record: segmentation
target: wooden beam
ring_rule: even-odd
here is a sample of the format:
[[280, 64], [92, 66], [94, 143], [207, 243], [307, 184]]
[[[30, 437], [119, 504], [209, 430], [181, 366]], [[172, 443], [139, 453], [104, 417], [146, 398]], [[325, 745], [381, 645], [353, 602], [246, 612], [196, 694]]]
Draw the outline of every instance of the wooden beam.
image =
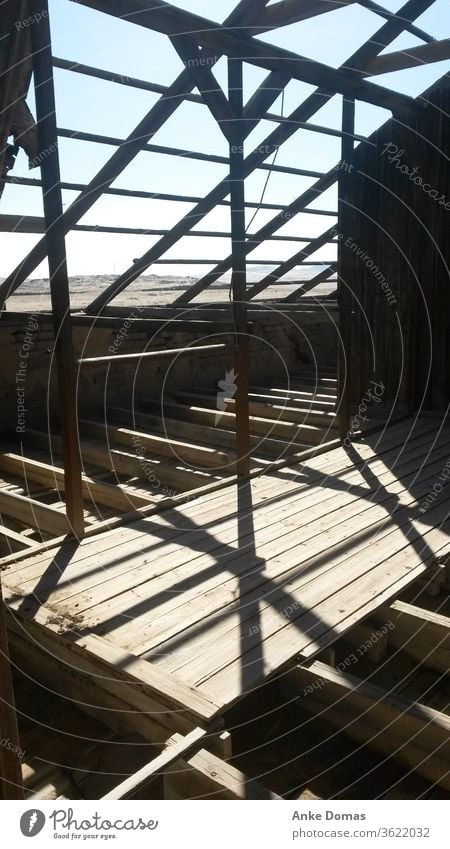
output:
[[192, 38], [184, 35], [173, 35], [170, 39], [181, 60], [192, 76], [196, 86], [200, 92], [203, 99], [226, 139], [230, 141], [232, 132], [233, 112], [228, 101], [218, 83], [200, 49]]
[[[263, 11], [259, 17], [258, 24], [258, 31], [262, 31], [270, 29], [276, 29], [323, 14], [330, 11], [334, 11], [347, 5], [352, 5], [357, 0], [304, 0], [301, 4], [296, 0], [282, 0], [271, 5]], [[253, 27], [250, 32], [254, 32]]]
[[[131, 283], [182, 236], [211, 211], [217, 203], [221, 203], [229, 192], [229, 176], [223, 180], [192, 210], [178, 222], [171, 235], [165, 237], [140, 257], [139, 261], [128, 268], [123, 274], [89, 305], [88, 309], [93, 312], [98, 312]], [[330, 92], [316, 91], [291, 113], [288, 120], [266, 138], [245, 160], [245, 176], [251, 174], [263, 161], [298, 130], [298, 122], [307, 121], [333, 97], [335, 89]], [[409, 21], [420, 15], [434, 0], [408, 0], [399, 12], [397, 16], [387, 21], [364, 46], [360, 48], [343, 64], [342, 69], [350, 68], [358, 71], [401, 33]], [[174, 302], [187, 302], [204, 288], [205, 277], [192, 286], [193, 293], [182, 297]], [[231, 257], [228, 257], [225, 266], [215, 279], [231, 267]], [[253, 113], [258, 114], [256, 101], [253, 105]], [[310, 202], [316, 198], [318, 194], [313, 193]], [[307, 212], [314, 215], [314, 209]], [[321, 188], [316, 184], [316, 190]], [[299, 212], [305, 211], [300, 207]], [[323, 190], [329, 186], [325, 184]]]
[[2, 554], [6, 553], [9, 554], [13, 551], [36, 548], [38, 544], [34, 541], [29, 539], [28, 537], [13, 530], [2, 523], [0, 523], [0, 550]]
[[246, 227], [245, 218], [245, 187], [243, 105], [243, 62], [228, 58], [228, 93], [230, 105], [234, 118], [231, 128], [229, 149], [230, 167], [231, 235], [232, 250], [231, 279], [232, 308], [235, 339], [234, 370], [231, 381], [235, 389], [236, 440], [237, 474], [240, 479], [248, 478], [250, 471], [250, 440], [248, 391], [249, 377], [249, 349], [246, 296], [246, 256], [244, 247]]
[[305, 294], [313, 289], [322, 282], [326, 281], [330, 276], [336, 272], [337, 264], [334, 264], [329, 266], [314, 276], [309, 280], [284, 299], [284, 302], [289, 303], [295, 302]]
[[408, 654], [418, 662], [441, 673], [447, 674], [450, 667], [450, 618], [402, 601], [397, 601], [392, 604], [383, 608], [376, 612], [377, 621], [392, 622], [394, 627], [389, 630], [389, 643]]
[[[347, 438], [350, 430], [352, 383], [352, 318], [353, 300], [349, 282], [344, 275], [344, 252], [343, 243], [344, 239], [340, 239], [338, 245], [338, 300], [340, 312], [340, 328], [338, 354], [338, 391], [339, 431], [341, 439]], [[339, 233], [347, 235], [352, 220], [351, 193], [354, 148], [353, 135], [355, 123], [355, 101], [344, 99], [342, 105], [342, 129], [345, 135], [342, 140], [338, 187], [338, 219], [337, 228]]]
[[201, 728], [196, 728], [185, 737], [167, 746], [165, 750], [156, 758], [120, 784], [102, 798], [106, 801], [128, 799], [132, 798], [152, 780], [163, 773], [169, 767], [182, 756], [186, 757], [199, 748], [208, 736], [208, 732]]
[[[78, 222], [133, 160], [148, 141], [164, 124], [184, 100], [186, 94], [191, 92], [194, 87], [194, 82], [187, 68], [180, 74], [167, 91], [138, 124], [120, 147], [94, 177], [63, 215], [62, 224], [65, 233], [69, 232], [74, 224]], [[46, 238], [40, 240], [0, 286], [0, 303], [3, 303], [46, 257]], [[239, 3], [235, 10], [229, 15], [225, 22], [226, 26], [241, 24], [243, 14], [248, 15], [247, 3]], [[257, 16], [265, 4], [267, 0], [253, 0], [251, 14]], [[203, 54], [214, 64], [221, 58], [214, 49]]]
[[365, 76], [372, 76], [429, 64], [450, 59], [450, 39], [444, 39], [410, 48], [381, 55], [372, 60], [365, 69]]
[[[252, 779], [217, 755], [210, 752], [203, 748], [195, 754], [188, 758], [182, 758], [165, 769], [164, 778], [164, 799], [192, 799], [202, 800], [206, 799], [237, 800], [275, 800], [280, 798], [258, 782]], [[175, 735], [171, 740], [175, 741], [181, 735]]]
[[234, 456], [209, 448], [182, 441], [124, 427], [97, 422], [89, 421], [82, 419], [79, 423], [81, 432], [97, 438], [106, 439], [108, 444], [123, 444], [130, 448], [137, 445], [144, 447], [150, 452], [157, 455], [171, 458], [180, 462], [191, 463], [213, 468], [234, 466], [235, 462]]
[[[150, 494], [140, 493], [121, 484], [110, 484], [98, 481], [86, 474], [82, 474], [82, 485], [83, 497], [88, 500], [123, 511], [129, 511], [130, 507], [142, 507], [154, 503]], [[25, 480], [31, 480], [52, 488], [64, 490], [65, 484], [64, 469], [51, 464], [29, 458], [10, 452], [0, 453], [0, 470], [21, 477]]]
[[[136, 450], [125, 451], [105, 445], [103, 440], [80, 441], [81, 456], [84, 462], [116, 473], [147, 480], [154, 489], [156, 494], [162, 490], [163, 495], [169, 494], [163, 491], [168, 487], [178, 491], [185, 491], [197, 488], [212, 478], [201, 472], [196, 472], [167, 463], [162, 463], [153, 457], [143, 455], [142, 451]], [[61, 437], [57, 435], [50, 435], [31, 429], [27, 429], [27, 441], [45, 450], [51, 445], [53, 451], [60, 453], [62, 449]]]
[[76, 420], [77, 414], [76, 390], [68, 276], [65, 243], [65, 233], [62, 221], [63, 212], [59, 158], [57, 139], [56, 113], [48, 0], [30, 0], [29, 7], [31, 17], [40, 15], [40, 24], [30, 27], [33, 52], [33, 66], [37, 117], [40, 148], [46, 154], [40, 162], [46, 230], [45, 237], [49, 268], [51, 301], [55, 338], [54, 352], [56, 357], [59, 408], [62, 432], [67, 518], [73, 533], [78, 537], [83, 536], [84, 526], [83, 502], [81, 480], [81, 460], [79, 452]]
[[117, 361], [121, 362], [128, 361], [134, 361], [142, 359], [155, 359], [176, 358], [180, 356], [194, 356], [200, 353], [217, 354], [228, 353], [231, 349], [229, 344], [223, 343], [218, 344], [200, 345], [194, 345], [183, 348], [165, 349], [123, 354], [114, 354], [106, 356], [81, 358], [77, 361], [79, 365], [95, 365]]
[[309, 245], [298, 252], [293, 256], [286, 260], [247, 291], [247, 298], [250, 300], [266, 288], [274, 284], [289, 271], [299, 266], [310, 256], [330, 241], [335, 234], [335, 227], [333, 227], [313, 239]]
[[1, 577], [0, 580], [0, 679], [1, 683], [0, 706], [0, 727], [2, 739], [6, 742], [0, 746], [0, 801], [23, 799], [23, 792], [20, 753], [20, 746], [11, 670], [5, 620], [5, 611], [2, 594]]
[[[270, 221], [264, 225], [253, 235], [251, 240], [245, 240], [244, 251], [246, 256], [264, 242], [269, 236], [286, 225], [286, 221], [290, 220], [302, 211], [320, 195], [334, 184], [338, 178], [338, 171], [335, 166], [281, 211]], [[208, 287], [218, 280], [227, 271], [232, 267], [232, 254], [230, 254], [214, 268], [188, 288], [188, 290], [174, 300], [174, 305], [183, 305], [189, 302]]]
[[[188, 440], [202, 446], [214, 446], [234, 451], [235, 447], [235, 438], [232, 431], [219, 426], [200, 424], [183, 419], [165, 416], [163, 420], [160, 415], [154, 415], [136, 412], [132, 414], [129, 410], [113, 407], [108, 412], [113, 421], [122, 425], [134, 428], [144, 429], [148, 432], [159, 432], [170, 438]], [[286, 448], [286, 442], [270, 438], [261, 439], [250, 435], [251, 445], [255, 455], [276, 459], [280, 457]], [[254, 461], [258, 458], [253, 456]]]
[[374, 84], [367, 84], [361, 80], [359, 75], [352, 75], [276, 46], [242, 35], [239, 31], [222, 25], [196, 14], [168, 5], [160, 0], [153, 0], [151, 8], [144, 6], [141, 0], [114, 0], [114, 4], [107, 0], [76, 0], [87, 6], [116, 17], [132, 16], [135, 24], [172, 36], [180, 33], [193, 35], [197, 42], [230, 58], [242, 60], [271, 71], [282, 68], [294, 79], [321, 86], [384, 108], [398, 110], [411, 107], [415, 102], [412, 98], [395, 93]]
[[[302, 429], [299, 425], [278, 419], [271, 419], [250, 415], [250, 432], [255, 435], [274, 437], [278, 439], [284, 439], [288, 442], [300, 443], [307, 447], [302, 438]], [[178, 404], [170, 402], [164, 404], [164, 409], [168, 415], [179, 417], [184, 420], [213, 426], [217, 415], [217, 410], [193, 404]], [[220, 425], [235, 431], [236, 421], [235, 412], [221, 411]], [[158, 413], [161, 407], [158, 403], [151, 400], [142, 400], [144, 408]]]
[[450, 717], [422, 704], [410, 703], [387, 693], [382, 688], [362, 681], [354, 676], [343, 675], [316, 661], [308, 668], [299, 666], [283, 675], [283, 687], [290, 696], [297, 697], [300, 706], [343, 730], [349, 737], [372, 748], [386, 757], [393, 757], [408, 768], [416, 771], [429, 781], [450, 790], [450, 775], [448, 769], [450, 754]]
[[70, 525], [65, 513], [51, 506], [38, 501], [32, 498], [24, 496], [4, 490], [0, 490], [0, 513], [15, 519], [25, 526], [34, 528], [48, 532], [57, 536], [70, 533]]
[[[92, 634], [79, 634], [73, 621], [66, 619], [60, 612], [56, 618], [50, 609], [41, 604], [36, 611], [32, 596], [29, 597], [29, 610], [27, 610], [27, 601], [20, 597], [16, 589], [5, 586], [4, 593], [8, 608], [12, 611], [8, 623], [8, 629], [28, 637], [34, 644], [34, 650], [40, 647], [43, 652], [49, 652], [73, 673], [77, 670], [82, 674], [95, 675], [97, 686], [138, 710], [166, 714], [166, 722], [170, 722], [171, 728], [184, 733], [185, 729], [191, 730], [200, 723], [207, 724], [216, 729], [220, 726], [220, 721], [215, 719], [219, 709], [217, 705], [199, 692], [189, 687], [172, 675], [166, 675], [154, 665], [115, 645], [102, 637]], [[30, 661], [37, 667], [36, 650]]]
[[[326, 429], [332, 427], [335, 420], [335, 412], [321, 411], [312, 411], [311, 409], [293, 406], [288, 399], [279, 399], [259, 398], [252, 394], [249, 401], [249, 415], [272, 420], [290, 422], [300, 426], [304, 429], [305, 441], [316, 441], [313, 437], [315, 431], [320, 429], [320, 435], [324, 435]], [[176, 398], [189, 405], [215, 406], [216, 399], [213, 395], [203, 394], [200, 389], [198, 392], [176, 392]], [[226, 395], [224, 398], [225, 412], [236, 412], [236, 400]]]

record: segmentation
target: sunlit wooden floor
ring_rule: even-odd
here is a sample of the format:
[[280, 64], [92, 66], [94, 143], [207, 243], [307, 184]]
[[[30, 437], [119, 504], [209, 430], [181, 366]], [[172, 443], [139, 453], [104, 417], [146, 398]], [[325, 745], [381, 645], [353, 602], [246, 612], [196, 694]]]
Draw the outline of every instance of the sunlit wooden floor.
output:
[[[82, 669], [94, 671], [97, 655], [104, 665], [119, 668], [164, 696], [164, 702], [191, 713], [197, 721], [207, 721], [298, 657], [310, 658], [383, 603], [392, 598], [450, 551], [449, 521], [450, 487], [430, 496], [450, 454], [450, 427], [441, 428], [437, 419], [425, 418], [418, 421], [409, 419], [348, 448], [338, 448], [294, 466], [266, 474], [238, 487], [231, 485], [164, 512], [89, 539], [78, 545], [68, 544], [6, 566], [3, 575], [5, 595], [17, 623], [35, 622], [47, 650], [70, 641], [78, 659], [85, 651], [90, 660]], [[120, 682], [116, 682], [116, 695], [120, 696]]]

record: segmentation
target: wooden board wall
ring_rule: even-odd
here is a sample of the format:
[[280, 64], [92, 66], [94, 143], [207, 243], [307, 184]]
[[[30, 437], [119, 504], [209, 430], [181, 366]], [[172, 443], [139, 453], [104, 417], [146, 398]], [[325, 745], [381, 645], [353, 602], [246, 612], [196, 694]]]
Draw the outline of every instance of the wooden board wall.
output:
[[[351, 371], [352, 403], [357, 407], [367, 391], [371, 379], [384, 382], [386, 388], [382, 402], [388, 411], [396, 404], [397, 411], [411, 412], [419, 408], [440, 411], [445, 409], [450, 399], [450, 281], [448, 272], [450, 237], [450, 166], [448, 156], [450, 144], [450, 78], [447, 74], [429, 91], [415, 115], [393, 117], [374, 137], [375, 146], [363, 143], [356, 149], [350, 173], [351, 187], [351, 204], [344, 211], [337, 227], [341, 240], [343, 285], [350, 286], [353, 296]], [[426, 187], [414, 182], [419, 176]]]

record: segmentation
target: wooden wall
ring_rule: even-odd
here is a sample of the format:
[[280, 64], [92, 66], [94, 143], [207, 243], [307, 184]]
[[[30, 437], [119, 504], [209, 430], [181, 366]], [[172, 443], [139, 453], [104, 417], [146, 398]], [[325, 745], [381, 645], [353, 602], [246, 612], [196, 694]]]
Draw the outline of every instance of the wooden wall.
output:
[[351, 194], [337, 227], [340, 241], [342, 286], [350, 288], [352, 303], [351, 384], [352, 404], [357, 407], [367, 391], [371, 380], [382, 381], [385, 386], [383, 405], [385, 409], [407, 412], [423, 409], [443, 411], [450, 401], [450, 282], [448, 269], [450, 258], [450, 164], [450, 80], [448, 75], [427, 94], [426, 100], [413, 116], [392, 118], [371, 139], [375, 145], [363, 143], [357, 148], [350, 168], [344, 162]]

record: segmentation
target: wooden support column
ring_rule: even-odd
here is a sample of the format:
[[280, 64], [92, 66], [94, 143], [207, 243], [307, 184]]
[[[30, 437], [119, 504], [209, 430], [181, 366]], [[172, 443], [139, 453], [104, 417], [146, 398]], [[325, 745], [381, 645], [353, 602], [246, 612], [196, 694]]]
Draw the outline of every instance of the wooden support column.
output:
[[54, 87], [50, 28], [48, 14], [48, 0], [31, 0], [30, 11], [40, 15], [40, 24], [31, 27], [36, 107], [41, 155], [41, 173], [52, 308], [55, 336], [55, 350], [63, 447], [67, 516], [74, 534], [78, 537], [82, 536], [84, 526], [80, 452], [78, 442], [76, 391], [76, 376], [73, 351], [72, 331], [61, 188]]
[[3, 601], [0, 581], [0, 680], [1, 684], [0, 703], [0, 800], [14, 800], [23, 799], [22, 778], [20, 759], [20, 746], [18, 732], [8, 648]]
[[237, 389], [235, 398], [236, 424], [237, 474], [239, 478], [248, 478], [250, 471], [249, 402], [248, 397], [249, 375], [249, 359], [247, 325], [246, 284], [245, 217], [245, 179], [243, 146], [245, 134], [243, 115], [243, 61], [228, 58], [228, 77], [229, 101], [235, 117], [233, 122], [229, 148], [230, 156], [230, 190], [231, 212], [232, 262], [232, 281], [233, 315], [236, 343], [234, 370]]
[[344, 278], [344, 265], [343, 244], [349, 233], [349, 223], [352, 219], [349, 203], [351, 194], [354, 143], [355, 109], [355, 100], [344, 98], [342, 109], [342, 130], [341, 159], [339, 167], [338, 188], [338, 219], [337, 230], [339, 235], [338, 240], [338, 301], [340, 312], [340, 331], [341, 343], [339, 347], [338, 373], [339, 429], [340, 437], [344, 440], [350, 431], [351, 411], [351, 366], [352, 298], [349, 288], [350, 282]]

